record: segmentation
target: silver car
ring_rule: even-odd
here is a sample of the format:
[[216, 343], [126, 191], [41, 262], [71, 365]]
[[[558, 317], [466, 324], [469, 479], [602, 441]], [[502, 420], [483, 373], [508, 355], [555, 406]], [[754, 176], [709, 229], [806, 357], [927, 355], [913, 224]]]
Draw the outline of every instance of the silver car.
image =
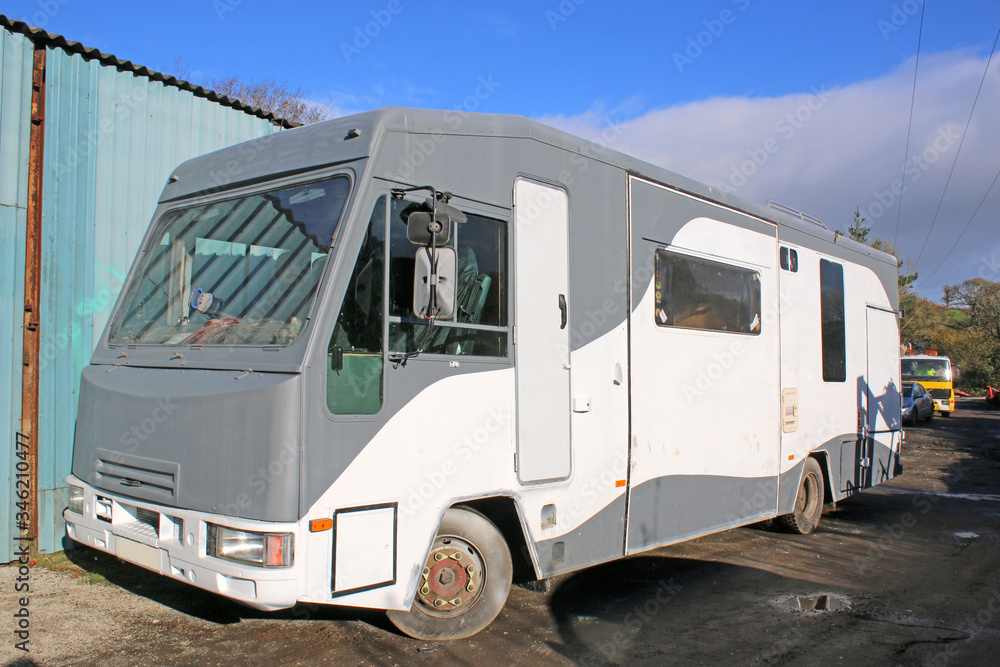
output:
[[902, 423], [915, 425], [918, 421], [925, 419], [929, 421], [933, 420], [934, 414], [933, 401], [929, 392], [919, 382], [903, 382], [901, 394], [902, 406]]

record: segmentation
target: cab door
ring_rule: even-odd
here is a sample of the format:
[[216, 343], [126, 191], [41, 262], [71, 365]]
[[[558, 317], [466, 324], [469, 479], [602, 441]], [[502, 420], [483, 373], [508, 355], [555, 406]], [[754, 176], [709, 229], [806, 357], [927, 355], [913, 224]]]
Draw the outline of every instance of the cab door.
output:
[[517, 446], [516, 463], [518, 478], [523, 484], [568, 478], [571, 471], [570, 371], [568, 234], [569, 230], [568, 198], [565, 190], [524, 178], [517, 178], [514, 188], [515, 303], [514, 344], [516, 383]]

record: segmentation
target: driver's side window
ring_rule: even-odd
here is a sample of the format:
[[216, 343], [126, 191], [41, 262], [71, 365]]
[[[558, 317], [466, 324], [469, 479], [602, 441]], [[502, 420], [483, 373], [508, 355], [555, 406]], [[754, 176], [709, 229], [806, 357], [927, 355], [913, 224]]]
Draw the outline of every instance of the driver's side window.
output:
[[365, 237], [359, 250], [354, 268], [328, 348], [327, 367], [327, 404], [332, 414], [374, 414], [380, 411], [383, 401], [384, 274], [385, 268], [385, 226], [387, 197], [381, 197], [376, 204]]

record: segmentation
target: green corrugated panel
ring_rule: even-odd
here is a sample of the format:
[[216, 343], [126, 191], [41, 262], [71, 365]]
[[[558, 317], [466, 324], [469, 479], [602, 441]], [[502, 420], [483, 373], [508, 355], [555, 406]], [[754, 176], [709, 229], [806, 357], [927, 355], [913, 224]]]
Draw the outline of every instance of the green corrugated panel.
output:
[[14, 440], [20, 425], [23, 323], [24, 267], [27, 191], [27, 166], [29, 145], [31, 78], [33, 51], [32, 44], [23, 36], [0, 29], [0, 342], [0, 428], [0, 550], [0, 563], [13, 559], [14, 497], [13, 479], [16, 463]]
[[158, 197], [173, 167], [186, 159], [278, 130], [268, 121], [150, 79], [52, 48], [47, 50], [46, 133], [43, 204], [42, 349], [39, 406], [40, 486], [46, 498], [46, 515], [40, 519], [39, 548], [44, 551], [59, 550], [64, 530], [58, 498], [70, 471], [80, 375], [98, 341], [148, 225]]

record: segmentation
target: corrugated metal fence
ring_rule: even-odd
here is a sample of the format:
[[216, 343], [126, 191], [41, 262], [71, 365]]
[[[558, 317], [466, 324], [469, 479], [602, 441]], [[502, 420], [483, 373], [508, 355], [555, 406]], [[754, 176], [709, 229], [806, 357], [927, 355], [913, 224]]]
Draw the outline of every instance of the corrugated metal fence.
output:
[[[167, 82], [121, 69], [120, 62], [50, 45], [55, 36], [45, 35], [46, 64], [42, 214], [41, 300], [37, 318], [40, 323], [37, 438], [33, 445], [38, 451], [38, 548], [44, 552], [60, 550], [64, 528], [61, 513], [66, 504], [65, 478], [70, 472], [80, 373], [89, 360], [155, 208], [155, 202], [172, 168], [185, 159], [277, 131], [281, 122], [258, 111], [230, 106]], [[13, 476], [16, 464], [15, 439], [21, 423], [21, 347], [24, 301], [24, 263], [32, 57], [39, 34], [20, 34], [6, 29], [0, 30], [0, 252], [0, 287], [3, 291], [3, 334], [15, 343], [0, 359], [0, 425], [5, 429], [0, 451], [0, 562], [11, 561], [16, 530]]]
[[19, 430], [21, 413], [22, 333], [24, 290], [25, 233], [27, 217], [27, 176], [33, 46], [24, 36], [0, 30], [0, 295], [0, 346], [0, 426], [3, 430], [0, 445], [0, 562], [11, 561], [13, 529], [15, 517], [15, 472], [16, 468], [15, 435]]

